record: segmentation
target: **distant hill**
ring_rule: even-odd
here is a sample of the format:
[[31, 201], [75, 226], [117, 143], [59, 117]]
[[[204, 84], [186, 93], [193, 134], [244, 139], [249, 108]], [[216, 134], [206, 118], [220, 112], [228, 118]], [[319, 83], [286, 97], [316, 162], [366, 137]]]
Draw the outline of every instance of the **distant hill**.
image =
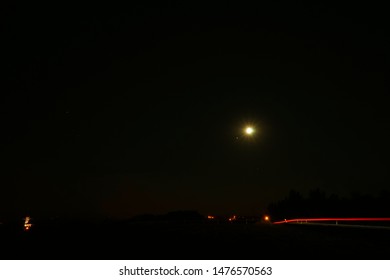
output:
[[197, 211], [189, 210], [179, 210], [177, 211], [173, 211], [162, 215], [144, 214], [135, 216], [130, 219], [130, 221], [138, 221], [136, 222], [143, 221], [201, 221], [207, 219]]

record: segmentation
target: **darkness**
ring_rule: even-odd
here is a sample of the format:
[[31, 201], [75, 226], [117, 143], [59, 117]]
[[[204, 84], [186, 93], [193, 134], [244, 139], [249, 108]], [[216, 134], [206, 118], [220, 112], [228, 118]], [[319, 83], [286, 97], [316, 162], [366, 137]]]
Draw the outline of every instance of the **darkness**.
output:
[[[390, 121], [388, 107], [389, 41], [385, 8], [372, 4], [347, 6], [306, 2], [290, 3], [262, 1], [255, 6], [238, 0], [204, 4], [198, 1], [158, 2], [141, 1], [127, 6], [63, 6], [59, 4], [4, 7], [2, 19], [2, 42], [1, 147], [0, 218], [17, 217], [26, 215], [50, 217], [124, 218], [146, 213], [157, 214], [182, 209], [196, 210], [202, 213], [219, 215], [235, 213], [249, 215], [259, 214], [270, 203], [285, 197], [291, 188], [304, 193], [316, 187], [342, 196], [352, 192], [373, 193], [389, 189]], [[253, 124], [257, 132], [251, 137], [245, 137], [242, 132], [247, 124]]]

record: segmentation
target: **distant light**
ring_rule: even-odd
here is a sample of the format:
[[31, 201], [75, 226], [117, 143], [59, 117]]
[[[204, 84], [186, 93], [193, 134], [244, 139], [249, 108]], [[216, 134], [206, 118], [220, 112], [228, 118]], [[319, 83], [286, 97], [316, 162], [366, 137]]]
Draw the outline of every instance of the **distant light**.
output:
[[227, 220], [231, 221], [235, 221], [237, 217], [235, 216], [237, 215], [234, 215]]
[[24, 224], [24, 228], [27, 232], [32, 226], [32, 224], [30, 222], [31, 218], [28, 216], [23, 220], [25, 220]]
[[214, 219], [215, 217], [210, 215], [206, 217], [209, 219]]
[[269, 221], [269, 216], [265, 216], [264, 219], [265, 221]]

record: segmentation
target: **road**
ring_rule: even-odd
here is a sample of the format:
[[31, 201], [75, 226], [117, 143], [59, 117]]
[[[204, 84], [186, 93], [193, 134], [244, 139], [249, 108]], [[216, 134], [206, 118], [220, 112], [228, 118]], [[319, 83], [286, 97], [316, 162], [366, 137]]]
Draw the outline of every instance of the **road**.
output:
[[99, 225], [64, 226], [55, 228], [34, 228], [29, 232], [0, 231], [0, 236], [4, 242], [0, 251], [0, 259], [177, 259], [299, 259], [387, 259], [390, 254], [390, 244], [389, 231], [378, 228], [334, 226], [328, 226], [312, 224], [282, 224], [278, 225], [266, 224], [228, 224], [206, 223], [143, 223]]

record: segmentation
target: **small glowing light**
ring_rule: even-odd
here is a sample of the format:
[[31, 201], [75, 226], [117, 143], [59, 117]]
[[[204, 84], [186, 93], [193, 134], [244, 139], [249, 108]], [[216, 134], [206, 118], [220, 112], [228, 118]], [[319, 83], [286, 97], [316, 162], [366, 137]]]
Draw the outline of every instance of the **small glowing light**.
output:
[[209, 219], [214, 219], [215, 217], [210, 215], [206, 217]]
[[227, 220], [232, 221], [236, 220], [236, 215], [234, 215]]
[[32, 226], [32, 224], [30, 222], [31, 218], [28, 216], [23, 220], [25, 220], [24, 224], [24, 228], [27, 232]]
[[269, 221], [269, 216], [265, 216], [264, 219], [265, 221]]

